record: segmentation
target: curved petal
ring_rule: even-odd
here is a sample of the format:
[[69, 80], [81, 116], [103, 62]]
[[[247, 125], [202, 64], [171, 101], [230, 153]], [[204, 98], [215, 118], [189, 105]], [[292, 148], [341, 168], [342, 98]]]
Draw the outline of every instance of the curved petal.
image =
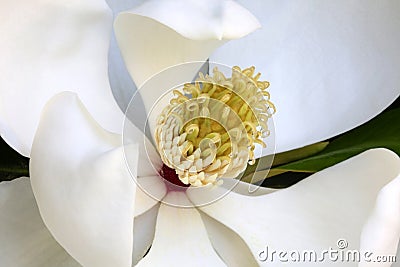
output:
[[62, 91], [71, 90], [79, 93], [82, 100], [99, 123], [108, 130], [121, 133], [122, 128], [123, 114], [113, 98], [107, 75], [107, 56], [112, 27], [112, 15], [111, 11], [103, 0], [91, 0], [87, 1], [73, 0], [52, 1], [44, 0], [35, 1], [23, 0], [3, 2], [0, 12], [3, 22], [0, 26], [0, 32], [4, 40], [0, 45], [1, 56], [0, 67], [1, 72], [0, 81], [1, 86], [0, 95], [0, 134], [11, 146], [25, 156], [29, 156], [34, 134], [37, 128], [42, 108], [51, 97]]
[[137, 186], [135, 202], [135, 210], [134, 216], [136, 217], [141, 215], [154, 207], [159, 202], [164, 198], [167, 193], [167, 189], [161, 177], [157, 176], [152, 176], [148, 177], [137, 178]]
[[81, 266], [69, 255], [65, 251], [54, 239], [49, 232], [41, 219], [32, 191], [29, 178], [21, 178], [8, 182], [0, 182], [0, 265], [11, 267], [51, 267], [55, 266], [66, 267], [77, 267]]
[[[391, 215], [391, 202], [379, 200], [386, 197], [388, 191], [393, 193], [390, 198], [398, 203], [400, 198], [400, 190], [394, 188], [398, 183], [400, 171], [400, 161], [398, 156], [392, 152], [384, 149], [377, 149], [368, 151], [353, 158], [313, 175], [293, 186], [267, 195], [253, 197], [243, 196], [232, 192], [224, 198], [200, 209], [205, 213], [239, 234], [248, 245], [253, 253], [254, 257], [265, 263], [271, 263], [271, 251], [282, 251], [286, 252], [311, 250], [316, 252], [320, 260], [323, 250], [340, 249], [337, 245], [338, 239], [345, 239], [349, 250], [359, 249], [361, 240], [361, 248], [371, 248], [366, 246], [364, 240], [368, 243], [377, 232], [369, 229], [382, 229], [382, 227], [391, 227], [379, 232], [386, 235], [379, 237], [386, 242], [379, 243], [372, 252], [383, 252], [387, 255], [395, 255], [400, 232], [400, 215], [398, 211]], [[188, 197], [195, 203], [202, 200], [203, 196], [199, 194], [193, 194], [189, 188]], [[284, 263], [275, 257], [274, 266]], [[375, 201], [379, 193], [378, 202], [374, 210]], [[305, 266], [309, 266], [310, 262], [300, 262]], [[330, 264], [327, 257], [323, 264]], [[382, 214], [387, 214], [386, 218], [382, 221]], [[354, 262], [348, 262], [349, 266], [354, 266]], [[290, 260], [287, 254], [285, 259]]]
[[[154, 241], [149, 253], [143, 260], [139, 262], [138, 266], [225, 266], [221, 259], [217, 255], [213, 249], [209, 240], [199, 213], [196, 209], [179, 208], [161, 204], [157, 220], [156, 231]], [[184, 193], [180, 192], [171, 192], [166, 196], [165, 203], [188, 202]], [[189, 202], [186, 206], [190, 205]]]
[[112, 10], [114, 14], [130, 9], [142, 3], [147, 0], [105, 0], [106, 2]]
[[[124, 122], [123, 138], [125, 159], [134, 177], [141, 177], [158, 176], [163, 164], [158, 152], [149, 139], [144, 135], [142, 131], [127, 119]], [[139, 152], [140, 156], [137, 160], [137, 148], [130, 145], [131, 144], [135, 144], [139, 145]], [[137, 168], [138, 165], [141, 168]]]
[[63, 93], [54, 97], [45, 107], [33, 144], [30, 165], [32, 187], [44, 222], [57, 241], [78, 261], [85, 266], [130, 266], [131, 262], [133, 235], [133, 221], [135, 190], [135, 185], [124, 159], [123, 148], [119, 147], [123, 139], [118, 135], [107, 132], [98, 125], [89, 114], [75, 94], [71, 93]]
[[384, 255], [386, 254], [395, 255], [397, 251], [398, 245], [393, 247], [393, 244], [398, 244], [400, 235], [400, 173], [399, 176], [388, 184], [379, 192], [375, 206], [369, 218], [362, 231], [361, 242], [361, 250], [366, 251], [373, 251], [379, 255]]
[[[186, 0], [150, 0], [131, 10], [119, 14], [115, 22], [115, 31], [119, 46], [128, 69], [136, 84], [139, 88], [144, 81], [165, 68], [181, 63], [193, 61], [205, 61], [213, 50], [228, 40], [239, 38], [253, 31], [259, 27], [258, 22], [251, 13], [231, 0], [208, 0], [204, 1]], [[194, 72], [189, 78], [189, 82], [195, 76]]]
[[245, 182], [235, 180], [237, 179], [221, 178], [223, 182], [221, 186], [228, 190], [231, 190], [236, 193], [239, 194], [251, 196], [255, 196], [267, 194], [277, 191], [278, 189], [264, 187], [252, 184]]
[[134, 228], [133, 259], [133, 265], [136, 265], [145, 255], [152, 244], [154, 238], [157, 214], [160, 205], [160, 201], [164, 198], [167, 193], [167, 189], [165, 184], [159, 176], [151, 176], [149, 177], [142, 177], [137, 179], [134, 216]]
[[145, 256], [152, 244], [155, 235], [156, 221], [160, 202], [158, 202], [152, 208], [141, 214], [135, 217], [134, 222], [133, 235], [133, 255], [132, 253], [133, 262], [132, 262], [134, 266]]
[[181, 85], [181, 81], [188, 82], [192, 81], [201, 67], [213, 51], [228, 40], [239, 38], [253, 31], [260, 26], [252, 14], [232, 0], [208, 0], [204, 1], [188, 0], [150, 0], [131, 10], [118, 15], [115, 21], [114, 27], [117, 40], [127, 68], [138, 88], [142, 86], [146, 80], [168, 67], [187, 62], [196, 62], [198, 63], [189, 65], [176, 76], [170, 76], [149, 90], [141, 90], [140, 93], [143, 98], [145, 108], [149, 113], [154, 103], [153, 98], [157, 99], [173, 86]]
[[304, 1], [272, 1], [238, 0], [259, 18], [262, 24], [262, 29], [240, 40], [224, 45], [209, 60], [224, 64], [247, 66], [255, 65], [265, 79], [271, 82], [271, 99], [277, 107], [277, 112], [274, 116], [276, 131], [277, 152], [290, 150], [321, 141], [351, 129], [367, 121], [379, 113], [399, 96], [400, 70], [400, 53], [397, 45], [400, 41], [399, 21], [400, 2], [395, 0], [390, 1], [358, 0], [352, 1], [342, 0], [333, 2], [308, 0]]
[[239, 235], [221, 223], [208, 216], [201, 212], [201, 217], [205, 226], [209, 237], [212, 244], [214, 248], [217, 252], [219, 256], [223, 259], [227, 266], [232, 267], [239, 267], [244, 266], [248, 267], [259, 266], [257, 262], [252, 253], [247, 245]]

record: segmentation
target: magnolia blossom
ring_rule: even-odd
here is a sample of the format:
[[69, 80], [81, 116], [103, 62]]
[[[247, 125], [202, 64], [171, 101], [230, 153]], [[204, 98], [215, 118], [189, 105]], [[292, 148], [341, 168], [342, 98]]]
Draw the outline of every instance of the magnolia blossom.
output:
[[[2, 137], [20, 153], [31, 156], [30, 179], [22, 178], [0, 184], [1, 226], [0, 233], [2, 266], [128, 266], [132, 264], [155, 266], [234, 266], [281, 265], [280, 261], [271, 262], [270, 251], [293, 251], [314, 250], [318, 253], [345, 242], [347, 248], [372, 253], [371, 257], [395, 254], [400, 234], [399, 189], [400, 160], [396, 154], [384, 149], [372, 150], [318, 173], [287, 189], [275, 191], [262, 188], [249, 195], [247, 184], [240, 183], [227, 195], [232, 180], [226, 179], [222, 186], [189, 189], [181, 192], [168, 190], [158, 172], [162, 164], [160, 157], [140, 130], [131, 125], [130, 138], [139, 142], [124, 144], [121, 137], [123, 116], [112, 96], [107, 77], [107, 49], [110, 36], [112, 14], [107, 6], [99, 0], [49, 3], [42, 1], [5, 4], [1, 11], [9, 21], [0, 27], [9, 41], [2, 44], [2, 104], [0, 108], [0, 128]], [[246, 3], [253, 13], [271, 10], [270, 16], [259, 16], [267, 30], [256, 32], [234, 45], [221, 47], [211, 58], [222, 62], [245, 65], [257, 65], [276, 86], [271, 92], [280, 108], [275, 119], [278, 151], [299, 147], [337, 134], [362, 123], [380, 112], [398, 96], [397, 82], [398, 56], [394, 45], [398, 39], [397, 3], [364, 3], [361, 7], [343, 1], [340, 9], [330, 7], [328, 3], [305, 3], [304, 7], [250, 1]], [[128, 70], [139, 88], [150, 76], [169, 66], [189, 61], [204, 61], [219, 46], [228, 40], [242, 37], [259, 27], [256, 19], [246, 10], [233, 1], [148, 1], [133, 10], [120, 14], [115, 23], [115, 32]], [[165, 83], [157, 90], [141, 92], [147, 112], [158, 95], [169, 86]], [[169, 82], [190, 81], [196, 73], [194, 68]], [[215, 195], [226, 195], [208, 205], [201, 205]], [[198, 207], [177, 208], [169, 203]], [[377, 38], [370, 42], [363, 42], [375, 34]], [[354, 262], [340, 262], [340, 267], [347, 264], [353, 266]], [[56, 93], [75, 89], [79, 96], [71, 92]], [[320, 264], [339, 264], [328, 260]], [[310, 262], [299, 262], [307, 267]], [[128, 165], [124, 160], [130, 154]]]

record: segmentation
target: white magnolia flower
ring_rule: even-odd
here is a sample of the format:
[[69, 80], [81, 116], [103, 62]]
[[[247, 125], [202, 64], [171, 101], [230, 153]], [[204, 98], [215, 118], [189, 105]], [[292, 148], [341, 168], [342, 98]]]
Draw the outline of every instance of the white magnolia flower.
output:
[[[400, 161], [396, 155], [384, 149], [372, 150], [314, 175], [290, 188], [272, 193], [267, 189], [258, 190], [258, 196], [246, 195], [247, 186], [240, 183], [233, 192], [216, 202], [196, 209], [175, 208], [155, 200], [137, 188], [125, 164], [123, 150], [129, 149], [134, 158], [128, 163], [138, 166], [131, 169], [141, 185], [165, 202], [203, 203], [209, 192], [198, 192], [191, 188], [184, 192], [168, 191], [152, 164], [162, 166], [156, 151], [150, 152], [152, 165], [147, 158], [142, 143], [123, 148], [120, 135], [123, 115], [113, 101], [107, 78], [107, 50], [111, 27], [111, 14], [103, 2], [91, 0], [50, 3], [45, 1], [8, 3], [0, 11], [8, 20], [0, 29], [8, 41], [2, 43], [1, 82], [0, 128], [2, 137], [20, 153], [31, 156], [31, 180], [24, 178], [0, 184], [1, 232], [0, 262], [6, 266], [79, 266], [78, 262], [85, 266], [129, 266], [142, 258], [151, 244], [151, 251], [138, 265], [163, 266], [213, 266], [217, 265], [250, 266], [266, 263], [258, 260], [266, 245], [277, 250], [327, 249], [335, 245], [338, 238], [345, 238], [351, 248], [383, 255], [395, 254], [400, 233], [400, 215], [398, 211]], [[239, 64], [268, 66], [270, 58], [272, 67], [267, 73], [271, 73], [280, 91], [272, 92], [280, 109], [276, 119], [277, 145], [279, 151], [302, 146], [337, 134], [362, 123], [380, 112], [398, 95], [397, 84], [398, 54], [394, 44], [399, 38], [397, 31], [396, 3], [374, 6], [372, 2], [356, 8], [352, 3], [343, 2], [339, 10], [333, 9], [326, 3], [315, 3], [304, 8], [286, 6], [264, 9], [269, 3], [249, 1], [252, 11], [275, 10], [270, 16], [260, 16], [272, 32], [257, 32], [242, 41], [254, 38], [251, 45], [239, 46], [241, 50], [225, 60], [237, 58]], [[115, 29], [127, 67], [138, 85], [163, 68], [182, 62], [205, 59], [226, 40], [241, 37], [259, 26], [250, 14], [232, 1], [148, 1], [142, 6], [119, 16]], [[43, 110], [39, 125], [39, 115], [45, 102], [54, 94], [66, 90], [77, 90], [88, 110], [73, 93], [62, 93], [53, 98]], [[158, 91], [143, 93], [143, 99], [147, 108]], [[243, 64], [246, 48], [255, 51], [249, 56], [250, 64]], [[332, 42], [324, 52], [327, 31]], [[139, 141], [144, 139], [141, 131], [133, 131]], [[221, 60], [225, 53], [222, 49], [214, 56]], [[364, 42], [366, 37], [379, 36], [372, 42]], [[319, 27], [310, 27], [310, 22], [320, 21]], [[339, 38], [347, 42], [343, 46], [334, 41]], [[338, 27], [336, 22], [348, 24], [349, 28]], [[333, 102], [341, 109], [336, 111], [328, 103]], [[35, 203], [29, 183], [30, 181], [40, 212]], [[342, 97], [332, 100], [339, 89]], [[268, 44], [264, 51], [257, 43]], [[213, 192], [217, 194], [225, 187], [218, 187]], [[303, 40], [311, 40], [315, 48]], [[300, 54], [307, 58], [297, 61]]]
[[[240, 183], [235, 191], [213, 203], [200, 208], [178, 208], [156, 201], [141, 190], [136, 190], [136, 196], [134, 200], [136, 186], [126, 167], [119, 137], [102, 129], [90, 116], [76, 96], [70, 93], [64, 93], [55, 97], [46, 107], [35, 140], [32, 152], [31, 183], [45, 226], [42, 223], [29, 186], [29, 180], [23, 178], [2, 184], [2, 194], [3, 218], [1, 259], [9, 266], [29, 266], [58, 265], [74, 266], [78, 265], [55, 242], [47, 231], [46, 226], [62, 247], [80, 263], [85, 266], [129, 266], [132, 259], [139, 266], [233, 266], [256, 266], [270, 261], [259, 261], [267, 256], [260, 254], [267, 246], [272, 251], [315, 250], [318, 255], [325, 249], [334, 248], [339, 237], [345, 239], [351, 250], [371, 251], [373, 256], [395, 254], [400, 233], [399, 199], [400, 195], [400, 161], [397, 155], [385, 149], [372, 150], [316, 174], [289, 188], [268, 194], [268, 190], [256, 191], [257, 195], [245, 195], [248, 186]], [[178, 203], [189, 206], [190, 202], [203, 204], [208, 192], [201, 193], [190, 188], [185, 192], [169, 191], [150, 163], [146, 161], [146, 153], [135, 153], [138, 167], [136, 175], [142, 187], [167, 203]], [[353, 266], [354, 262], [344, 263], [340, 261], [339, 266]], [[212, 192], [219, 195], [223, 187], [217, 187]], [[150, 253], [139, 262], [151, 244]], [[272, 265], [277, 266], [280, 262], [275, 261]], [[327, 258], [323, 266], [330, 263]], [[302, 265], [310, 266], [306, 260]]]

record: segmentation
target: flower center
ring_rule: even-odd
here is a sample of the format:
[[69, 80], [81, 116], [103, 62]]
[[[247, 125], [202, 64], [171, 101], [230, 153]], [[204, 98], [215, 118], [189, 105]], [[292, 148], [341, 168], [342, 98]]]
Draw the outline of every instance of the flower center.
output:
[[155, 134], [156, 146], [165, 165], [161, 171], [165, 179], [176, 185], [186, 186], [190, 185], [199, 186], [217, 183], [217, 177], [234, 178], [244, 171], [248, 163], [253, 165], [255, 161], [254, 150], [256, 144], [266, 147], [263, 139], [269, 135], [267, 121], [275, 112], [275, 106], [269, 101], [270, 95], [266, 90], [270, 84], [265, 81], [258, 81], [260, 73], [253, 76], [255, 68], [253, 67], [242, 70], [238, 67], [232, 67], [232, 78], [227, 78], [216, 67], [213, 71], [213, 76], [199, 74], [199, 77], [194, 84], [190, 83], [184, 85], [183, 91], [173, 90], [175, 97], [171, 99], [169, 104], [158, 118]]
[[183, 191], [185, 191], [189, 186], [189, 185], [182, 183], [178, 176], [178, 175], [175, 170], [171, 168], [164, 164], [163, 164], [162, 168], [160, 171], [160, 175], [168, 182], [164, 183], [167, 185], [167, 189], [170, 191], [178, 191], [179, 189]]

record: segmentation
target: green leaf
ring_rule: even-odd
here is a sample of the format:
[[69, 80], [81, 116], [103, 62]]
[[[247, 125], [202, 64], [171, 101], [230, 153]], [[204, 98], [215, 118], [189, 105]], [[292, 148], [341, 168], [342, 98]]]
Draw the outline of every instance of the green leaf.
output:
[[269, 169], [257, 171], [243, 176], [241, 179], [241, 181], [249, 183], [253, 183], [253, 184], [265, 179], [266, 178], [281, 174], [282, 174], [288, 171], [284, 170], [280, 170], [275, 168], [273, 169]]
[[400, 155], [400, 108], [395, 108], [395, 109], [385, 112], [365, 124], [346, 133], [331, 142], [323, 151], [311, 157], [287, 164], [279, 166], [275, 171], [313, 172], [316, 172], [336, 164], [360, 153], [369, 149], [376, 148], [386, 148], [391, 150]]
[[312, 156], [325, 149], [329, 143], [330, 142], [321, 142], [317, 143], [300, 148], [285, 152], [276, 154], [274, 158], [273, 165], [271, 166], [275, 166], [285, 164]]
[[17, 152], [10, 147], [0, 138], [0, 181], [4, 181], [9, 180], [23, 176], [29, 176], [29, 159], [22, 156]]
[[[293, 150], [281, 153], [276, 154], [273, 159], [272, 166], [280, 165], [298, 160], [309, 157], [323, 150], [330, 142], [320, 142], [315, 144], [314, 144]], [[256, 182], [265, 178], [267, 173], [269, 177], [276, 175], [286, 172], [285, 170], [275, 171], [270, 171], [272, 172], [264, 171], [270, 166], [262, 166], [265, 164], [270, 165], [266, 162], [270, 162], [272, 158], [271, 156], [266, 156], [262, 159], [264, 163], [259, 165], [260, 159], [257, 159], [255, 164], [248, 166], [243, 176], [242, 181], [251, 182]]]

